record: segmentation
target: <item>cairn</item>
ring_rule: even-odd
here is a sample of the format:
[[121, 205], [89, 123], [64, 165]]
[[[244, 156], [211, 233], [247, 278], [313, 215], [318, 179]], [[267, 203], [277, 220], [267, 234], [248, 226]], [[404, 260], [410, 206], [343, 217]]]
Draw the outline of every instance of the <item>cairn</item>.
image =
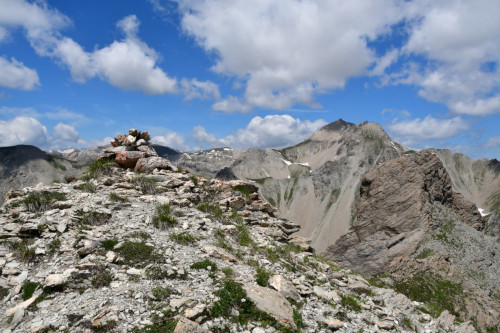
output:
[[112, 147], [104, 150], [105, 155], [100, 158], [114, 159], [119, 166], [126, 168], [134, 168], [135, 171], [142, 172], [151, 171], [155, 169], [161, 169], [176, 170], [177, 168], [170, 163], [167, 159], [158, 156], [157, 152], [150, 145], [151, 135], [146, 131], [142, 132], [136, 129], [129, 129], [128, 135], [122, 134], [117, 135], [111, 142]]

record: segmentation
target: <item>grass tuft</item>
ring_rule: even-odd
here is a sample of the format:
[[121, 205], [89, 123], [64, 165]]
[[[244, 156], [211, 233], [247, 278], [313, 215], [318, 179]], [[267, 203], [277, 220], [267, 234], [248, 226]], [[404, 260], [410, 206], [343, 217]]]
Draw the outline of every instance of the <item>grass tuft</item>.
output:
[[177, 224], [177, 220], [173, 215], [173, 210], [172, 210], [170, 205], [168, 204], [163, 204], [156, 207], [156, 212], [152, 219], [153, 225], [155, 227], [161, 230], [164, 230]]
[[30, 212], [41, 212], [45, 211], [49, 209], [51, 204], [56, 201], [63, 201], [67, 199], [65, 193], [44, 191], [39, 193], [31, 193], [22, 201]]

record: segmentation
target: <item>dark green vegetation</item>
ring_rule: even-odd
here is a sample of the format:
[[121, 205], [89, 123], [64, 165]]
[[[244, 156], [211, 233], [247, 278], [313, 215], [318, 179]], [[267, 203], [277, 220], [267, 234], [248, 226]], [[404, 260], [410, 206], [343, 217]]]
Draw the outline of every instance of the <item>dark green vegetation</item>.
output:
[[[213, 262], [208, 259], [203, 259], [205, 260], [198, 262], [194, 263], [189, 267], [192, 269], [202, 269], [209, 270], [213, 272], [215, 272], [217, 269], [217, 264]], [[209, 268], [210, 266], [210, 270]]]
[[200, 203], [197, 207], [197, 209], [201, 211], [209, 214], [215, 217], [221, 217], [223, 216], [223, 212], [219, 205], [215, 203], [203, 202], [204, 203]]
[[152, 290], [152, 295], [159, 301], [167, 299], [167, 298], [176, 293], [176, 292], [169, 288], [168, 287], [164, 287], [158, 286], [159, 287], [154, 287]]
[[97, 212], [96, 211], [84, 212], [79, 211], [77, 214], [81, 219], [80, 218], [80, 223], [83, 225], [96, 226], [103, 225], [108, 223], [111, 217], [109, 214]]
[[143, 175], [139, 175], [141, 176], [137, 176], [131, 180], [131, 183], [136, 184], [134, 185], [138, 186], [142, 193], [147, 194], [156, 194], [157, 192], [155, 185], [157, 181], [154, 177], [150, 177]]
[[235, 186], [234, 185], [233, 190], [234, 190], [241, 193], [241, 194], [247, 198], [249, 198], [252, 192], [251, 187], [245, 184], [240, 184]]
[[120, 254], [124, 261], [124, 264], [132, 266], [144, 266], [148, 264], [157, 260], [157, 255], [152, 246], [148, 245], [143, 242], [139, 242], [125, 241], [122, 246], [118, 249], [115, 250]]
[[430, 274], [422, 272], [410, 278], [400, 281], [396, 281], [394, 285], [395, 290], [407, 296], [414, 301], [424, 302], [426, 305], [426, 311], [433, 316], [438, 317], [446, 309], [455, 316], [459, 316], [459, 311], [465, 306], [464, 302], [465, 296], [462, 286], [453, 282], [446, 280], [435, 274]]
[[260, 268], [257, 268], [255, 277], [256, 279], [257, 284], [264, 287], [267, 287], [269, 283], [268, 282], [269, 278], [273, 275], [272, 272], [269, 271], [263, 268], [259, 267]]
[[173, 215], [173, 211], [169, 204], [163, 204], [156, 207], [156, 212], [152, 219], [153, 225], [155, 227], [161, 230], [164, 230], [177, 224], [177, 220]]
[[111, 201], [120, 202], [126, 202], [130, 201], [127, 199], [129, 198], [123, 197], [114, 192], [112, 192], [109, 194], [109, 198]]
[[52, 241], [48, 244], [48, 251], [51, 255], [52, 254], [56, 253], [59, 249], [61, 245], [61, 241], [58, 239], [56, 239]]
[[91, 162], [88, 166], [87, 174], [83, 177], [83, 180], [88, 180], [98, 178], [102, 176], [111, 176], [112, 174], [112, 168], [116, 166], [116, 162], [114, 160], [102, 159], [101, 159]]
[[341, 305], [345, 308], [351, 309], [352, 311], [359, 312], [362, 310], [360, 303], [359, 305], [360, 299], [361, 298], [357, 295], [346, 295], [340, 294], [341, 300]]
[[[278, 323], [275, 319], [268, 314], [257, 309], [251, 300], [248, 299], [246, 293], [240, 284], [230, 280], [225, 280], [222, 287], [214, 294], [220, 298], [209, 311], [209, 316], [212, 318], [222, 317], [227, 318], [236, 323], [241, 324], [246, 324], [249, 322], [258, 322], [264, 327], [273, 327], [279, 332], [294, 332], [291, 329]], [[301, 323], [302, 318], [298, 315], [294, 315], [294, 319]], [[234, 315], [235, 312], [239, 315]]]
[[143, 327], [139, 328], [135, 327], [129, 332], [134, 333], [171, 333], [173, 332], [178, 321], [175, 317], [175, 313], [169, 310], [170, 311], [164, 311], [160, 317], [158, 314], [153, 315], [152, 320], [153, 324]]
[[101, 241], [101, 244], [104, 249], [108, 251], [110, 251], [114, 249], [114, 247], [118, 242], [117, 240], [109, 239]]
[[35, 242], [31, 239], [22, 239], [21, 241], [15, 242], [8, 242], [8, 245], [14, 250], [14, 254], [16, 258], [24, 262], [29, 263], [30, 263], [36, 260], [36, 247], [31, 245]]
[[178, 243], [185, 245], [187, 245], [195, 243], [197, 240], [194, 236], [189, 233], [172, 233], [170, 236], [170, 238]]
[[67, 199], [65, 193], [44, 191], [45, 192], [37, 192], [29, 194], [22, 202], [26, 205], [28, 211], [33, 212], [41, 212], [45, 211], [49, 209], [51, 204], [56, 201], [63, 201]]
[[97, 191], [97, 186], [93, 183], [89, 181], [87, 181], [84, 183], [79, 185], [75, 185], [74, 188], [85, 192], [94, 193]]

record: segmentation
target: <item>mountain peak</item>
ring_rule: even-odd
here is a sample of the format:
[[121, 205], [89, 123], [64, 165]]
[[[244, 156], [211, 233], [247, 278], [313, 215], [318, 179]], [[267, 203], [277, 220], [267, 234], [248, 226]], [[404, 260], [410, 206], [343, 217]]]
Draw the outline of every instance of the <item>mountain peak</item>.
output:
[[337, 132], [343, 130], [348, 127], [355, 126], [355, 124], [353, 123], [347, 122], [340, 118], [340, 119], [337, 120], [326, 125], [320, 129], [320, 131]]

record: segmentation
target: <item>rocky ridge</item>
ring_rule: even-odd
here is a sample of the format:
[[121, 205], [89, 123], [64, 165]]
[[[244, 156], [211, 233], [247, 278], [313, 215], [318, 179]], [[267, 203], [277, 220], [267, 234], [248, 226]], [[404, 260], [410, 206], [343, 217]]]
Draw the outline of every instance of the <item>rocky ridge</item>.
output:
[[168, 332], [282, 332], [297, 331], [324, 332], [382, 331], [386, 330], [432, 332], [441, 331], [474, 332], [468, 321], [455, 326], [454, 316], [445, 311], [436, 320], [419, 309], [423, 305], [389, 289], [374, 287], [361, 277], [311, 253], [307, 240], [293, 236], [299, 226], [285, 219], [276, 217], [273, 207], [261, 200], [253, 185], [240, 181], [223, 181], [192, 176], [188, 173], [156, 168], [147, 174], [140, 174], [100, 161], [102, 170], [82, 180], [66, 184], [39, 185], [10, 192], [0, 214], [1, 237], [3, 241], [0, 246], [0, 288], [3, 298], [0, 309], [5, 314], [0, 324], [6, 332], [45, 332], [53, 330], [77, 332], [113, 331], [122, 332], [151, 332], [160, 330]]
[[[367, 173], [362, 179], [359, 198], [351, 230], [325, 251], [324, 256], [342, 265], [371, 276], [387, 277], [392, 274], [391, 283], [407, 288], [409, 284], [418, 285], [423, 291], [434, 281], [445, 281], [454, 287], [455, 294], [450, 291], [448, 296], [455, 303], [444, 306], [464, 319], [473, 319], [477, 325], [483, 329], [498, 327], [500, 323], [499, 285], [500, 281], [500, 245], [496, 239], [485, 234], [485, 223], [476, 206], [468, 201], [459, 193], [452, 191], [452, 182], [441, 161], [434, 153], [423, 151], [419, 153], [411, 153], [403, 157], [382, 163]], [[446, 288], [442, 287], [435, 292], [443, 292]]]

